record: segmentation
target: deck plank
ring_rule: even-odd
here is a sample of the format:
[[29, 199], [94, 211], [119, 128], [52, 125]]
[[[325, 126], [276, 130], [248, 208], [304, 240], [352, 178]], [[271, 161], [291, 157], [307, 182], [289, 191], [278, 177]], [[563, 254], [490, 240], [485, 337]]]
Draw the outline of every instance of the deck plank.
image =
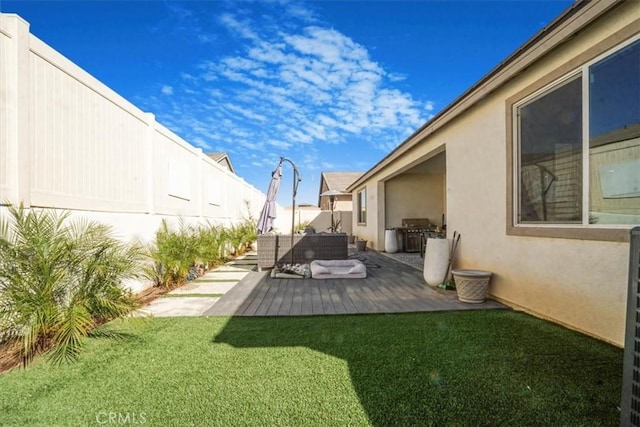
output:
[[337, 314], [337, 311], [333, 303], [330, 293], [329, 289], [329, 285], [330, 281], [328, 280], [315, 280], [320, 293], [323, 310], [323, 314]]
[[270, 307], [281, 280], [274, 280], [270, 278], [261, 283], [261, 287], [265, 290], [264, 295], [261, 302], [255, 309], [253, 316], [266, 316]]
[[302, 311], [303, 297], [303, 287], [298, 285], [296, 281], [293, 281], [292, 285], [293, 289], [293, 298], [291, 306], [290, 315], [301, 315]]
[[301, 315], [313, 315], [311, 286], [307, 281], [303, 281], [297, 285], [300, 286], [302, 295]]
[[323, 308], [322, 299], [319, 287], [316, 280], [310, 279], [305, 279], [306, 284], [310, 290], [311, 296], [312, 310], [312, 314], [325, 314]]
[[337, 281], [327, 281], [327, 290], [329, 294], [334, 310], [335, 314], [343, 314], [348, 313], [344, 303], [343, 298], [339, 291]]
[[294, 285], [295, 280], [289, 279], [284, 281], [284, 288], [283, 293], [282, 302], [278, 310], [276, 315], [280, 316], [287, 315], [291, 315], [291, 310], [295, 288]]
[[353, 254], [353, 258], [361, 260], [367, 267], [368, 278], [362, 279], [277, 279], [269, 277], [267, 272], [250, 272], [204, 314], [209, 315], [283, 316], [371, 313], [388, 313], [403, 312], [507, 308], [503, 305], [490, 300], [482, 304], [465, 304], [458, 301], [454, 291], [445, 291], [431, 288], [425, 284], [422, 272], [415, 268], [374, 251]]
[[340, 297], [346, 313], [355, 313], [359, 312], [356, 307], [348, 293], [346, 287], [344, 280], [340, 279], [335, 281], [335, 290]]
[[266, 315], [271, 316], [277, 316], [281, 305], [284, 299], [284, 293], [285, 295], [288, 279], [279, 280], [277, 285], [277, 289], [275, 293], [272, 301], [267, 311]]
[[263, 279], [266, 273], [254, 273], [246, 276], [231, 289], [210, 309], [204, 315], [239, 315], [244, 313], [249, 305], [252, 304], [258, 294], [258, 290]]

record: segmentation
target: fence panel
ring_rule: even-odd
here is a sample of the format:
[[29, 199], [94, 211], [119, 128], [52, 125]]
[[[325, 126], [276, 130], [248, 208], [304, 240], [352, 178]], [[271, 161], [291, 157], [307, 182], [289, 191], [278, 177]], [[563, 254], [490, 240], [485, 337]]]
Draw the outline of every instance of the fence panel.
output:
[[[219, 222], [233, 223], [258, 214], [264, 200], [262, 193], [206, 156], [202, 152], [157, 122], [152, 114], [143, 112], [30, 33], [28, 23], [15, 15], [0, 13], [0, 199], [32, 206], [129, 215], [150, 214], [213, 219]], [[248, 205], [254, 212], [247, 212]]]
[[[10, 137], [9, 133], [11, 129], [8, 123], [11, 119], [11, 114], [9, 108], [0, 108], [0, 158], [5, 159], [9, 159], [11, 154], [9, 148], [9, 141]], [[12, 61], [11, 43], [11, 39], [8, 33], [4, 32], [0, 26], [0, 64]], [[9, 71], [8, 67], [0, 67], [0, 99], [8, 99], [12, 97]], [[5, 193], [8, 191], [10, 183], [9, 167], [2, 167], [0, 170], [0, 192]]]
[[36, 125], [29, 127], [31, 146], [31, 203], [38, 206], [57, 207], [62, 204], [69, 209], [140, 212], [145, 211], [146, 183], [144, 176], [144, 141], [147, 125], [142, 114], [135, 115], [90, 87], [73, 74], [74, 69], [62, 69], [55, 53], [36, 39], [33, 43], [37, 49], [31, 52], [30, 62], [31, 88], [29, 110], [32, 114], [30, 120]]

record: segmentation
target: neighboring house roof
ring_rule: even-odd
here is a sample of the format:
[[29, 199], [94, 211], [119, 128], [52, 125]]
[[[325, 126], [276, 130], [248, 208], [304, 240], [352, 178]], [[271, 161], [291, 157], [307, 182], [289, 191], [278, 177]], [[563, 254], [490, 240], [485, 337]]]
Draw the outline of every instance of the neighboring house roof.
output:
[[212, 152], [210, 153], [206, 153], [207, 156], [229, 170], [230, 171], [235, 174], [235, 171], [228, 155], [226, 152]]
[[578, 0], [552, 22], [541, 30], [456, 99], [417, 130], [403, 142], [347, 188], [350, 193], [356, 188], [423, 140], [459, 116], [499, 88], [554, 49], [563, 43], [606, 12], [624, 2], [624, 0], [592, 1], [587, 0]]
[[320, 195], [323, 191], [335, 190], [345, 192], [347, 188], [363, 174], [362, 172], [322, 172], [321, 176], [318, 206], [320, 206], [322, 197]]

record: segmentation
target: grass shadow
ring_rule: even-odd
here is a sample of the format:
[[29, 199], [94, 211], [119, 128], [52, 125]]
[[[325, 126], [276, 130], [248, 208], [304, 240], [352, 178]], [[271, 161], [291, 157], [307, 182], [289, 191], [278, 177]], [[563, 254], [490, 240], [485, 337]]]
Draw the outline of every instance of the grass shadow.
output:
[[212, 341], [243, 349], [256, 348], [305, 347], [346, 361], [354, 390], [372, 425], [610, 425], [617, 424], [622, 370], [622, 350], [555, 325], [521, 313], [503, 310], [488, 311], [300, 317], [232, 317]]

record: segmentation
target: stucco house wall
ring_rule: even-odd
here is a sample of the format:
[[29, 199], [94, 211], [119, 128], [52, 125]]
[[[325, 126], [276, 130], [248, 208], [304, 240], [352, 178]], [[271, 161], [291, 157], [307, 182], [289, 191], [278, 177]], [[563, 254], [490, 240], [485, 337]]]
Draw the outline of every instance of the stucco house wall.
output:
[[446, 151], [446, 210], [449, 237], [455, 229], [462, 234], [456, 267], [485, 269], [495, 272], [490, 290], [493, 297], [510, 305], [621, 346], [624, 337], [628, 257], [628, 243], [618, 238], [606, 239], [607, 235], [620, 236], [632, 226], [595, 229], [582, 235], [569, 232], [560, 238], [519, 235], [509, 230], [513, 167], [508, 141], [511, 130], [510, 106], [509, 102], [543, 83], [585, 63], [585, 53], [600, 51], [614, 42], [620, 42], [640, 33], [640, 2], [623, 2], [565, 40], [525, 69], [486, 93], [455, 118], [427, 126], [412, 137], [420, 140], [417, 144], [388, 159], [353, 186], [355, 219], [357, 193], [362, 187], [367, 189], [367, 225], [353, 224], [357, 234], [363, 234], [379, 248], [384, 238], [385, 211], [388, 217], [394, 210], [389, 201], [402, 199], [409, 203], [409, 195], [396, 195], [397, 187], [390, 178], [439, 152]]
[[442, 225], [442, 216], [445, 211], [444, 182], [444, 175], [437, 174], [433, 175], [425, 173], [421, 174], [408, 174], [400, 175], [385, 182], [385, 195], [386, 199], [385, 206], [386, 227], [394, 227], [401, 226], [403, 218], [428, 218], [433, 224]]

